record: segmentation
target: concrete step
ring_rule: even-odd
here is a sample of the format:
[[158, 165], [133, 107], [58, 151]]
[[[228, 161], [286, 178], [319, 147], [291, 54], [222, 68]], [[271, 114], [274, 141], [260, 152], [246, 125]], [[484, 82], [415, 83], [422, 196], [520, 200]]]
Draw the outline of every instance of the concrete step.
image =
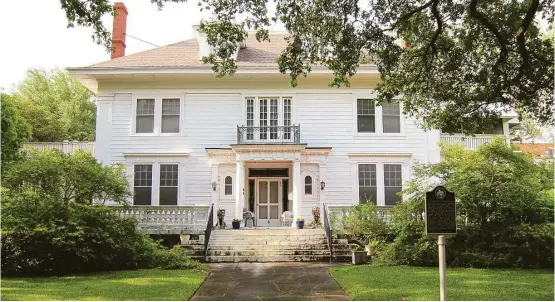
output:
[[[209, 250], [207, 253], [208, 256], [273, 256], [296, 255], [312, 255], [316, 256], [327, 255], [329, 256], [329, 250], [276, 250], [272, 251], [254, 250]], [[345, 252], [339, 252], [342, 254], [337, 254], [343, 256]]]
[[302, 262], [329, 262], [329, 255], [280, 255], [278, 256], [210, 256], [205, 259], [209, 262]]
[[[302, 244], [280, 245], [254, 245], [244, 244], [222, 245], [218, 245], [212, 244], [207, 247], [211, 250], [270, 250], [283, 249], [287, 250], [304, 249], [311, 249], [315, 250], [318, 249], [324, 250], [328, 250], [327, 244], [306, 244]], [[339, 244], [335, 244], [331, 247], [335, 250], [347, 249], [350, 250], [346, 245]], [[184, 248], [192, 250], [204, 250], [204, 246], [181, 246]]]
[[233, 240], [251, 240], [261, 239], [283, 240], [319, 240], [326, 239], [325, 235], [297, 235], [293, 234], [285, 235], [274, 235], [276, 234], [260, 235], [247, 234], [245, 235], [215, 235], [210, 237], [210, 240], [220, 240], [224, 239]]

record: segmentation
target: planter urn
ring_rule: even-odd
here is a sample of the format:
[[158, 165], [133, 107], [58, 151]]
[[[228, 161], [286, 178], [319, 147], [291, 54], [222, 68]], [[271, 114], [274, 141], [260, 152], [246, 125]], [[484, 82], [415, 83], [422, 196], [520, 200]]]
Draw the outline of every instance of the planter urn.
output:
[[233, 229], [239, 229], [241, 224], [241, 222], [239, 221], [232, 221], [232, 225]]
[[180, 235], [180, 243], [183, 244], [188, 244], [190, 239], [190, 235], [182, 235], [184, 234]]
[[296, 221], [296, 225], [297, 229], [303, 229], [304, 227], [304, 221]]
[[367, 252], [365, 251], [353, 251], [352, 254], [352, 264], [356, 265], [361, 264], [367, 263], [368, 259]]

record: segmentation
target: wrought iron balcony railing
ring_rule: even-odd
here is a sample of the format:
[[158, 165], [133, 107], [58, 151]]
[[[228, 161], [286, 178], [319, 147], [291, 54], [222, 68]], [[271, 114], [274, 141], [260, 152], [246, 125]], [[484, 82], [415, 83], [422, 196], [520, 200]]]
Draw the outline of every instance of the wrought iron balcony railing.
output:
[[237, 144], [300, 144], [300, 125], [284, 126], [241, 126], [237, 125]]

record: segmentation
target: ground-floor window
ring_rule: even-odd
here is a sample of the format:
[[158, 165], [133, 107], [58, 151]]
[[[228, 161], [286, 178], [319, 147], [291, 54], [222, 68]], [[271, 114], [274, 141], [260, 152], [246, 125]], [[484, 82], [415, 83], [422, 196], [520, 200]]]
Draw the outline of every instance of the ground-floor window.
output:
[[133, 205], [151, 205], [152, 195], [152, 165], [134, 165], [134, 190]]
[[402, 191], [402, 166], [399, 164], [384, 164], [384, 175], [385, 201], [385, 205], [394, 205], [401, 200], [401, 197], [397, 194]]
[[359, 193], [359, 203], [370, 203], [377, 204], [377, 192], [376, 169], [376, 164], [360, 164], [358, 167]]
[[159, 200], [159, 205], [177, 205], [178, 197], [178, 164], [160, 164], [160, 177]]

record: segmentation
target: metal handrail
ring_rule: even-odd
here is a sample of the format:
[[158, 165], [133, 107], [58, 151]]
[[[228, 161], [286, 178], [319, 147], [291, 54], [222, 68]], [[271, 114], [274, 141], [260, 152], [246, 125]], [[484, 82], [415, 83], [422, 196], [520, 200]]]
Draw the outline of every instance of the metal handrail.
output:
[[237, 125], [237, 144], [300, 144], [300, 125], [280, 126], [246, 126], [242, 125], [242, 126]]
[[328, 246], [330, 257], [330, 262], [332, 262], [333, 258], [333, 250], [332, 233], [331, 224], [328, 212], [328, 208], [326, 204], [324, 202], [323, 207], [323, 216], [326, 239]]
[[213, 229], [213, 212], [214, 204], [212, 203], [208, 212], [208, 216], [207, 223], [205, 231], [204, 246], [204, 259], [206, 262], [208, 247], [209, 241], [212, 229]]

